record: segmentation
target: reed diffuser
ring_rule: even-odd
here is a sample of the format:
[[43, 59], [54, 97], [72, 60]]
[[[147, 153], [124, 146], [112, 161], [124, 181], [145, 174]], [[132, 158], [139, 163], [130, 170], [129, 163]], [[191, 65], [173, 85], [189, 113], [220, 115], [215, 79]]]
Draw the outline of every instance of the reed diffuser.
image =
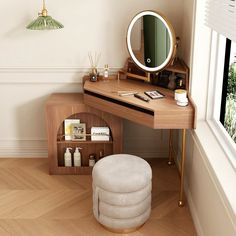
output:
[[101, 53], [97, 54], [97, 52], [94, 53], [94, 58], [91, 52], [89, 52], [88, 55], [90, 63], [91, 69], [91, 73], [89, 74], [90, 76], [90, 81], [95, 82], [99, 79], [98, 78], [99, 75], [97, 67], [100, 59]]

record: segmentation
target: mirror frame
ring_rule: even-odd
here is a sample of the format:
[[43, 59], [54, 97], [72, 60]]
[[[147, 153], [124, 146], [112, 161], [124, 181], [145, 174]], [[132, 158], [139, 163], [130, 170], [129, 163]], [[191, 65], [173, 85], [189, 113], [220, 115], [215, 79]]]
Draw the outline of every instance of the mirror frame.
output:
[[[136, 15], [135, 15], [130, 23], [128, 28], [126, 41], [129, 54], [136, 65], [143, 70], [149, 73], [152, 73], [161, 71], [165, 69], [168, 65], [172, 63], [175, 57], [176, 51], [176, 38], [174, 30], [167, 18], [157, 11], [146, 10], [141, 12], [140, 12]], [[171, 45], [169, 53], [166, 59], [160, 66], [154, 67], [148, 67], [139, 62], [135, 56], [132, 49], [131, 44], [131, 35], [132, 29], [137, 20], [146, 15], [151, 15], [156, 17], [159, 18], [166, 27], [170, 36], [170, 45]]]

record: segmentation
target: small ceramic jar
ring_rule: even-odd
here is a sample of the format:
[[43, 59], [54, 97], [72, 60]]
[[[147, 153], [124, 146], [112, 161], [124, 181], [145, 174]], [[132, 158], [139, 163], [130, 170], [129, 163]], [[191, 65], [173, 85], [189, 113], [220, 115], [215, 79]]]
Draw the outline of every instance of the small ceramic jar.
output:
[[92, 167], [95, 165], [96, 159], [96, 155], [94, 154], [90, 154], [89, 157], [89, 166]]

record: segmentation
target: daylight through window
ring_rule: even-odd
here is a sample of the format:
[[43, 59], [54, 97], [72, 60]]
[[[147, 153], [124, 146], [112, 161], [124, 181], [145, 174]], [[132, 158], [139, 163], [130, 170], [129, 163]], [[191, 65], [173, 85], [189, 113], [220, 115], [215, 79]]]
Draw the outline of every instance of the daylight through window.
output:
[[227, 38], [226, 45], [225, 59], [224, 72], [224, 76], [222, 93], [221, 114], [220, 120], [221, 122], [224, 126], [226, 130], [234, 141], [236, 144], [236, 43], [228, 39]]

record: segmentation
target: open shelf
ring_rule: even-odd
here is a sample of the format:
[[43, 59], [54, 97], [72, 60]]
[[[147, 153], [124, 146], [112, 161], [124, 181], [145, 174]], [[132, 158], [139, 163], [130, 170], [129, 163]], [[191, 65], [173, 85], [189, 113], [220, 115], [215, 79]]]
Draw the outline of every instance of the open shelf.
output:
[[[81, 166], [84, 167], [88, 167], [89, 165], [89, 155], [91, 154], [95, 154], [96, 156], [96, 160], [97, 162], [100, 158], [100, 152], [104, 153], [105, 156], [113, 154], [113, 142], [91, 142], [93, 141], [88, 142], [86, 141], [82, 142], [78, 142], [66, 141], [67, 142], [63, 142], [57, 143], [58, 161], [58, 166], [63, 167], [64, 167], [64, 154], [67, 147], [73, 148], [71, 153], [75, 153], [74, 152], [76, 147], [78, 147], [83, 148], [80, 150], [81, 154]], [[72, 155], [73, 158], [73, 154]]]
[[76, 143], [80, 144], [81, 142], [81, 144], [86, 143], [90, 144], [99, 143], [113, 143], [112, 136], [109, 135], [109, 140], [91, 140], [91, 134], [86, 134], [86, 140], [65, 140], [65, 135], [58, 135], [57, 139], [57, 143], [72, 143], [72, 144]]
[[[122, 119], [106, 112], [104, 112], [88, 106], [83, 103], [83, 94], [76, 93], [78, 94], [66, 93], [68, 94], [53, 94], [46, 103], [46, 117], [48, 137], [49, 170], [50, 174], [91, 174], [92, 167], [89, 167], [89, 155], [92, 154], [96, 156], [96, 161], [98, 161], [101, 157], [122, 152], [123, 136], [123, 124]], [[80, 123], [84, 123], [86, 128], [85, 132], [86, 140], [65, 140], [64, 119], [79, 119]], [[64, 153], [68, 147], [72, 148], [71, 152], [72, 154], [72, 166], [73, 164], [73, 154], [76, 147], [81, 147], [81, 167], [65, 167], [64, 160]], [[109, 141], [91, 141], [91, 127], [109, 127], [110, 135]], [[103, 152], [103, 156], [99, 154]]]
[[[157, 73], [153, 72], [150, 76], [151, 80], [151, 84], [162, 87], [167, 88], [168, 88], [169, 79], [171, 74], [174, 73], [175, 77], [174, 84], [175, 82], [176, 87], [170, 89], [172, 90], [180, 88], [185, 89], [188, 91], [189, 89], [189, 69], [182, 59], [176, 58], [178, 59], [175, 59], [174, 63], [167, 66], [164, 70]], [[135, 79], [133, 78], [138, 78], [142, 79], [147, 77], [146, 73], [142, 70], [135, 64], [131, 58], [128, 58], [123, 69], [121, 74], [125, 75], [126, 78]], [[181, 80], [182, 85], [179, 87], [181, 85], [178, 85], [178, 80]]]
[[187, 74], [188, 72], [188, 67], [186, 65], [183, 61], [183, 60], [178, 59], [176, 60], [175, 60], [174, 64], [169, 65], [167, 68], [164, 69], [172, 72], [179, 73]]
[[81, 174], [79, 175], [87, 174], [91, 174], [92, 172], [93, 167], [86, 166], [76, 167], [65, 167], [59, 166], [58, 169], [60, 172], [60, 174], [75, 174], [73, 175]]
[[68, 141], [62, 140], [64, 141], [57, 141], [58, 144], [100, 144], [102, 143], [107, 144], [111, 144], [114, 142], [112, 141], [90, 141], [92, 140], [84, 141]]

